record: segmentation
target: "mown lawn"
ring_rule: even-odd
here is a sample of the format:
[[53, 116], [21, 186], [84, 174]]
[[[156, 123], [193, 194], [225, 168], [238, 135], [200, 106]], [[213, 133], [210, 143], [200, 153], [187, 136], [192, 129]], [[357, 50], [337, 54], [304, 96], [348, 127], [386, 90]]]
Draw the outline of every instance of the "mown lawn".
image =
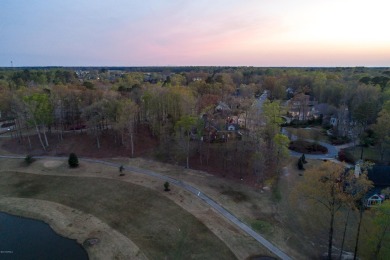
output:
[[208, 229], [203, 223], [168, 199], [154, 191], [134, 184], [114, 180], [98, 178], [38, 175], [21, 172], [4, 171], [4, 165], [0, 165], [2, 170], [0, 174], [0, 196], [7, 196], [27, 198], [33, 198], [47, 200], [63, 204], [93, 215], [102, 220], [132, 240], [149, 259], [235, 259], [234, 255], [227, 246]]

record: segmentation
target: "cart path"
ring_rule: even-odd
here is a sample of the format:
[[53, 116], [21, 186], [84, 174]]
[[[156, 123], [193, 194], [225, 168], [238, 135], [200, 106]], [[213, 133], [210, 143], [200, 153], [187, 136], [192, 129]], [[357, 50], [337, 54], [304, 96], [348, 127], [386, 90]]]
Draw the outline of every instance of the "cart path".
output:
[[[123, 166], [124, 170], [126, 170], [145, 175], [153, 177], [164, 181], [168, 181], [169, 183], [186, 190], [197, 196], [198, 198], [202, 200], [215, 210], [218, 213], [227, 219], [239, 228], [252, 237], [265, 247], [271, 252], [275, 255], [281, 259], [286, 260], [292, 259], [285, 253], [266, 239], [261, 235], [256, 232], [250, 227], [241, 221], [235, 216], [230, 212], [223, 207], [200, 190], [182, 181], [180, 181], [171, 177], [165, 176], [156, 172], [149, 170], [132, 166]], [[97, 163], [105, 165], [112, 167], [119, 168], [121, 164], [95, 159], [87, 158], [78, 158], [80, 160], [92, 163]], [[39, 159], [60, 159], [67, 160], [68, 157], [40, 156], [34, 156], [34, 158]], [[17, 159], [24, 159], [25, 156], [0, 155], [0, 158]]]

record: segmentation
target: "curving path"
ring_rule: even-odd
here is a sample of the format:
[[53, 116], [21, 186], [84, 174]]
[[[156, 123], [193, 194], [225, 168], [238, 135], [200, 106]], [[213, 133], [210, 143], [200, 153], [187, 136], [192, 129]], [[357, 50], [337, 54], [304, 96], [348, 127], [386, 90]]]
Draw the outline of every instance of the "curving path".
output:
[[[306, 159], [312, 159], [325, 160], [323, 159], [331, 160], [329, 159], [337, 160], [339, 150], [343, 148], [355, 146], [355, 144], [354, 143], [350, 143], [338, 146], [335, 146], [331, 144], [325, 142], [319, 141], [316, 142], [319, 144], [327, 148], [327, 153], [325, 154], [305, 154]], [[298, 137], [290, 133], [284, 128], [282, 128], [282, 133], [290, 138], [291, 142], [298, 139]], [[302, 156], [302, 153], [297, 152], [290, 150], [290, 155], [295, 157], [299, 157]], [[310, 142], [314, 142], [314, 140], [308, 139], [302, 139]]]
[[[286, 260], [292, 259], [285, 253], [270, 242], [247, 225], [239, 220], [239, 219], [200, 190], [182, 181], [177, 180], [171, 177], [165, 176], [156, 172], [149, 170], [132, 166], [123, 166], [125, 170], [128, 170], [137, 173], [142, 174], [166, 181], [176, 186], [184, 189], [190, 192], [195, 195], [206, 203], [222, 216], [223, 216], [256, 240], [270, 251], [275, 255], [281, 259]], [[81, 160], [92, 163], [97, 163], [106, 165], [112, 167], [119, 168], [121, 164], [104, 161], [102, 160], [86, 158], [78, 158]], [[34, 158], [43, 159], [69, 159], [66, 157], [42, 156], [34, 156]], [[26, 157], [20, 156], [14, 156], [0, 155], [0, 158], [17, 159], [23, 159]]]

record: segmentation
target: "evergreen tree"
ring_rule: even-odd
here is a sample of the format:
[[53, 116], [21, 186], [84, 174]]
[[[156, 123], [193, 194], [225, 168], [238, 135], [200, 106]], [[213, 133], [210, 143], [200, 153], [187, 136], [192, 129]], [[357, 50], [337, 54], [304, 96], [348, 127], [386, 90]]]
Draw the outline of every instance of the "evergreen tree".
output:
[[75, 153], [71, 153], [69, 156], [68, 162], [69, 166], [69, 167], [74, 168], [78, 167], [79, 165], [78, 158], [76, 154]]

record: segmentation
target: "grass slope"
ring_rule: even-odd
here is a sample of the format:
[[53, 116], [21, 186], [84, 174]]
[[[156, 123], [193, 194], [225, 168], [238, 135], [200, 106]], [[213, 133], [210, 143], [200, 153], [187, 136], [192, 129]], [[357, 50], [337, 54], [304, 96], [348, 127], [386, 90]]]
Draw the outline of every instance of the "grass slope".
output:
[[149, 259], [235, 259], [234, 255], [223, 242], [207, 229], [205, 225], [171, 201], [154, 191], [134, 184], [119, 181], [100, 178], [53, 176], [38, 175], [20, 172], [3, 171], [0, 175], [0, 196], [30, 198], [47, 200], [63, 204], [93, 215], [102, 220], [135, 242]]

